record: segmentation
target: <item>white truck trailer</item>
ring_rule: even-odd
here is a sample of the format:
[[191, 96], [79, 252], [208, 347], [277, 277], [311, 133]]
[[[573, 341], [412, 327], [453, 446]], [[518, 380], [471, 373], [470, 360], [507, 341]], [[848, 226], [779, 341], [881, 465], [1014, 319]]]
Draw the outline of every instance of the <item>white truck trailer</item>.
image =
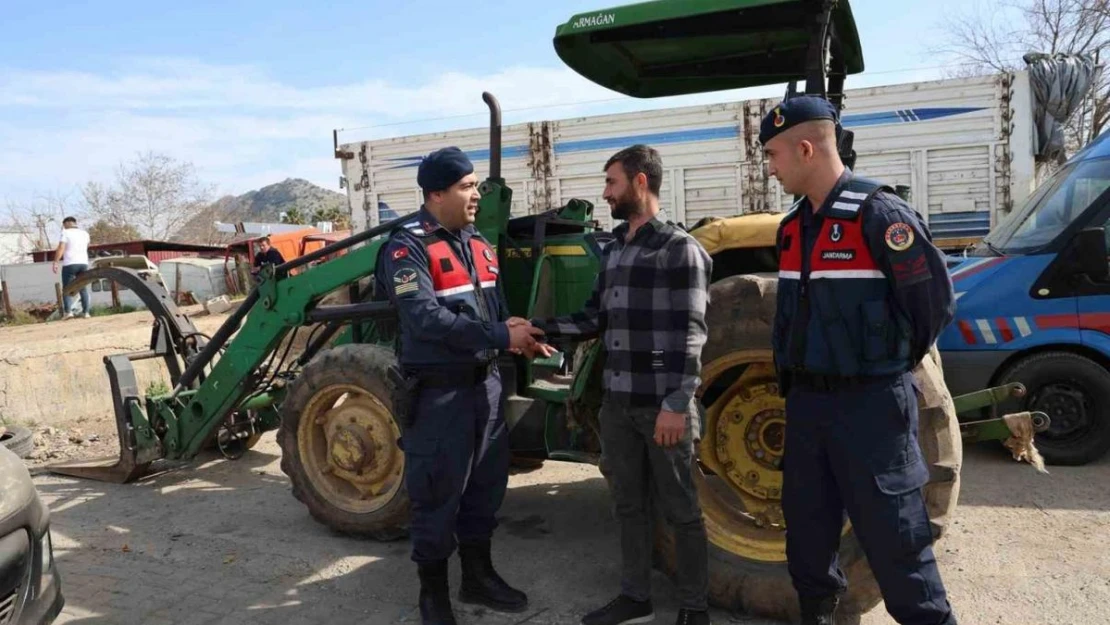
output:
[[[855, 132], [856, 172], [910, 188], [914, 207], [926, 217], [935, 238], [947, 249], [959, 249], [984, 236], [997, 220], [1030, 194], [1036, 184], [1034, 100], [1027, 71], [1009, 74], [902, 84], [846, 91], [843, 124]], [[665, 168], [660, 198], [667, 219], [690, 226], [705, 218], [787, 209], [792, 201], [768, 174], [758, 136], [759, 121], [778, 99], [757, 99], [714, 104], [516, 124], [503, 128], [502, 175], [514, 192], [513, 215], [535, 214], [577, 198], [594, 202], [601, 227], [611, 228], [609, 212], [602, 199], [604, 162], [617, 150], [636, 143], [650, 144], [661, 152]], [[415, 174], [421, 155], [452, 144], [468, 152], [482, 180], [488, 172], [488, 128], [477, 128], [340, 144], [335, 152], [342, 163], [341, 185], [347, 189], [353, 225], [356, 231], [417, 209], [422, 201]]]

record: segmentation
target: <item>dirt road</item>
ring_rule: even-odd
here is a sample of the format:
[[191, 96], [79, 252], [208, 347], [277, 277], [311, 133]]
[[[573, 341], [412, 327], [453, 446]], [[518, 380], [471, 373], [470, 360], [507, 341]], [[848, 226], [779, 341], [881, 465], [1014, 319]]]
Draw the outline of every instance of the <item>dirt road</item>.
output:
[[[117, 486], [39, 475], [35, 481], [53, 511], [56, 550], [68, 603], [58, 623], [88, 625], [306, 624], [310, 623], [361, 624], [420, 622], [413, 605], [418, 588], [406, 541], [379, 543], [336, 536], [315, 522], [291, 495], [288, 482], [279, 470], [276, 444], [269, 433], [256, 449], [237, 462], [212, 459], [134, 485]], [[1082, 468], [1055, 467], [1047, 477], [1012, 461], [995, 446], [967, 449], [963, 492], [951, 534], [939, 545], [939, 560], [961, 623], [999, 623], [1093, 625], [1107, 622], [1104, 607], [1110, 603], [1110, 461]], [[551, 462], [539, 470], [512, 476], [494, 556], [506, 577], [529, 591], [532, 603], [529, 613], [507, 616], [468, 607], [461, 609], [462, 624], [575, 624], [582, 613], [607, 601], [618, 588], [618, 544], [605, 485], [595, 467]], [[673, 622], [676, 605], [671, 583], [656, 574], [657, 623]], [[718, 612], [714, 622], [770, 625], [768, 621]], [[862, 617], [862, 625], [893, 624], [881, 607]], [[452, 584], [457, 589], [459, 568], [453, 563]]]
[[[69, 604], [59, 622], [86, 625], [198, 625], [203, 623], [270, 624], [419, 622], [413, 606], [418, 587], [407, 541], [383, 544], [337, 536], [311, 520], [303, 506], [292, 498], [287, 478], [280, 471], [273, 433], [236, 463], [207, 456], [192, 465], [122, 487], [39, 474], [35, 481], [54, 514], [55, 544]], [[1110, 458], [1083, 468], [1053, 467], [1047, 476], [1014, 461], [995, 444], [966, 450], [960, 505], [949, 533], [938, 549], [938, 557], [961, 623], [1061, 623], [1081, 625], [1110, 623], [1104, 613], [1110, 594]], [[463, 624], [577, 623], [578, 616], [608, 600], [618, 587], [618, 544], [607, 490], [596, 467], [552, 462], [537, 471], [513, 475], [494, 554], [507, 577], [530, 592], [532, 611], [511, 617], [463, 608]], [[103, 356], [148, 348], [151, 316], [141, 313], [0, 329], [0, 415], [35, 428], [38, 444], [30, 465], [115, 453], [116, 443]], [[676, 606], [670, 583], [657, 574], [658, 623], [672, 622]], [[225, 320], [225, 316], [196, 316], [193, 323], [209, 334]], [[862, 617], [862, 625], [893, 624], [881, 607]], [[715, 623], [767, 623], [741, 615], [717, 614]], [[153, 371], [141, 372], [140, 385], [160, 380]]]

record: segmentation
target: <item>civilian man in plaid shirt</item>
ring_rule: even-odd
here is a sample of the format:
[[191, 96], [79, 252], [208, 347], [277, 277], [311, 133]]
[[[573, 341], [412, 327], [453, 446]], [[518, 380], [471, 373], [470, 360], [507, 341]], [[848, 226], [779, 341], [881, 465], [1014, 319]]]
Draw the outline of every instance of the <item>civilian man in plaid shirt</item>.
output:
[[654, 617], [650, 584], [652, 547], [649, 491], [659, 500], [675, 532], [678, 565], [677, 582], [681, 605], [677, 625], [707, 625], [707, 538], [692, 478], [694, 447], [699, 423], [694, 394], [700, 382], [700, 356], [707, 332], [705, 317], [712, 262], [705, 250], [687, 233], [658, 219], [662, 166], [657, 150], [638, 144], [617, 153], [606, 164], [605, 196], [614, 219], [627, 221], [615, 229], [616, 240], [606, 247], [593, 294], [582, 311], [563, 318], [531, 320], [550, 337], [594, 338], [600, 335], [607, 354], [604, 376], [605, 395], [600, 415], [602, 453], [601, 468], [609, 482], [620, 523], [623, 571], [620, 596], [582, 619], [583, 625], [612, 625], [648, 622]]

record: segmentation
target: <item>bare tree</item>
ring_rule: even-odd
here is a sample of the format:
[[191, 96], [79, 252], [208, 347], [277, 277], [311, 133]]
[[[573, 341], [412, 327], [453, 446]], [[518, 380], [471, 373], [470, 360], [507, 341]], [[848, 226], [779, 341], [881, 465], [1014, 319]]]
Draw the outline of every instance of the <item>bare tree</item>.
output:
[[81, 218], [82, 212], [72, 201], [70, 194], [53, 192], [36, 195], [31, 201], [21, 202], [8, 199], [4, 216], [8, 228], [19, 232], [38, 250], [51, 249], [54, 245], [55, 238], [53, 234], [60, 232], [62, 221], [68, 216]]
[[134, 160], [119, 165], [114, 188], [107, 189], [95, 182], [87, 183], [82, 189], [83, 200], [90, 213], [114, 228], [132, 227], [145, 237], [158, 240], [167, 240], [209, 205], [214, 189], [199, 182], [194, 165], [160, 153], [148, 152], [138, 154]]
[[[1101, 62], [1110, 43], [1110, 0], [1002, 0], [986, 8], [981, 4], [971, 6], [968, 10], [950, 15], [942, 23], [947, 36], [942, 45], [934, 50], [955, 60], [950, 73], [957, 76], [1020, 70], [1025, 67], [1023, 56], [1028, 53], [1061, 54], [1083, 54]], [[1110, 120], [1110, 72], [1100, 71], [1092, 88], [1089, 103], [1078, 111], [1069, 122], [1068, 131], [1074, 147], [1085, 144], [1100, 133]]]

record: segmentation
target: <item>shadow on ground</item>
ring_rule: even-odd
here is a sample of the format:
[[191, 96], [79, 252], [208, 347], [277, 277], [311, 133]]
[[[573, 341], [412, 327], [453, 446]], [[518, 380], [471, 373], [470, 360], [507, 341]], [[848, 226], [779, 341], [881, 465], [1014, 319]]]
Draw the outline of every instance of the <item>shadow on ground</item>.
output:
[[[407, 541], [379, 542], [340, 535], [314, 521], [292, 495], [288, 480], [279, 472], [277, 446], [265, 440], [253, 451], [233, 463], [209, 456], [127, 485], [113, 485], [47, 475], [36, 476], [36, 485], [53, 512], [56, 551], [68, 605], [58, 624], [103, 625], [153, 625], [351, 623], [363, 624], [421, 622], [415, 607], [418, 585]], [[607, 489], [595, 467], [550, 462], [543, 468], [514, 475], [495, 539], [494, 559], [503, 576], [529, 593], [532, 604], [524, 614], [506, 615], [456, 603], [461, 623], [522, 624], [577, 623], [582, 614], [608, 601], [619, 589], [619, 548]], [[670, 581], [656, 572], [657, 622], [672, 622], [677, 607]], [[452, 559], [452, 590], [459, 586], [458, 560]], [[719, 616], [717, 622], [766, 623]]]
[[985, 442], [965, 446], [959, 505], [989, 506], [1046, 510], [1110, 511], [1110, 480], [1104, 479], [1110, 468], [1110, 455], [1084, 466], [1047, 466], [1048, 474], [1038, 473], [1030, 464], [1014, 462], [1009, 451], [997, 442]]

